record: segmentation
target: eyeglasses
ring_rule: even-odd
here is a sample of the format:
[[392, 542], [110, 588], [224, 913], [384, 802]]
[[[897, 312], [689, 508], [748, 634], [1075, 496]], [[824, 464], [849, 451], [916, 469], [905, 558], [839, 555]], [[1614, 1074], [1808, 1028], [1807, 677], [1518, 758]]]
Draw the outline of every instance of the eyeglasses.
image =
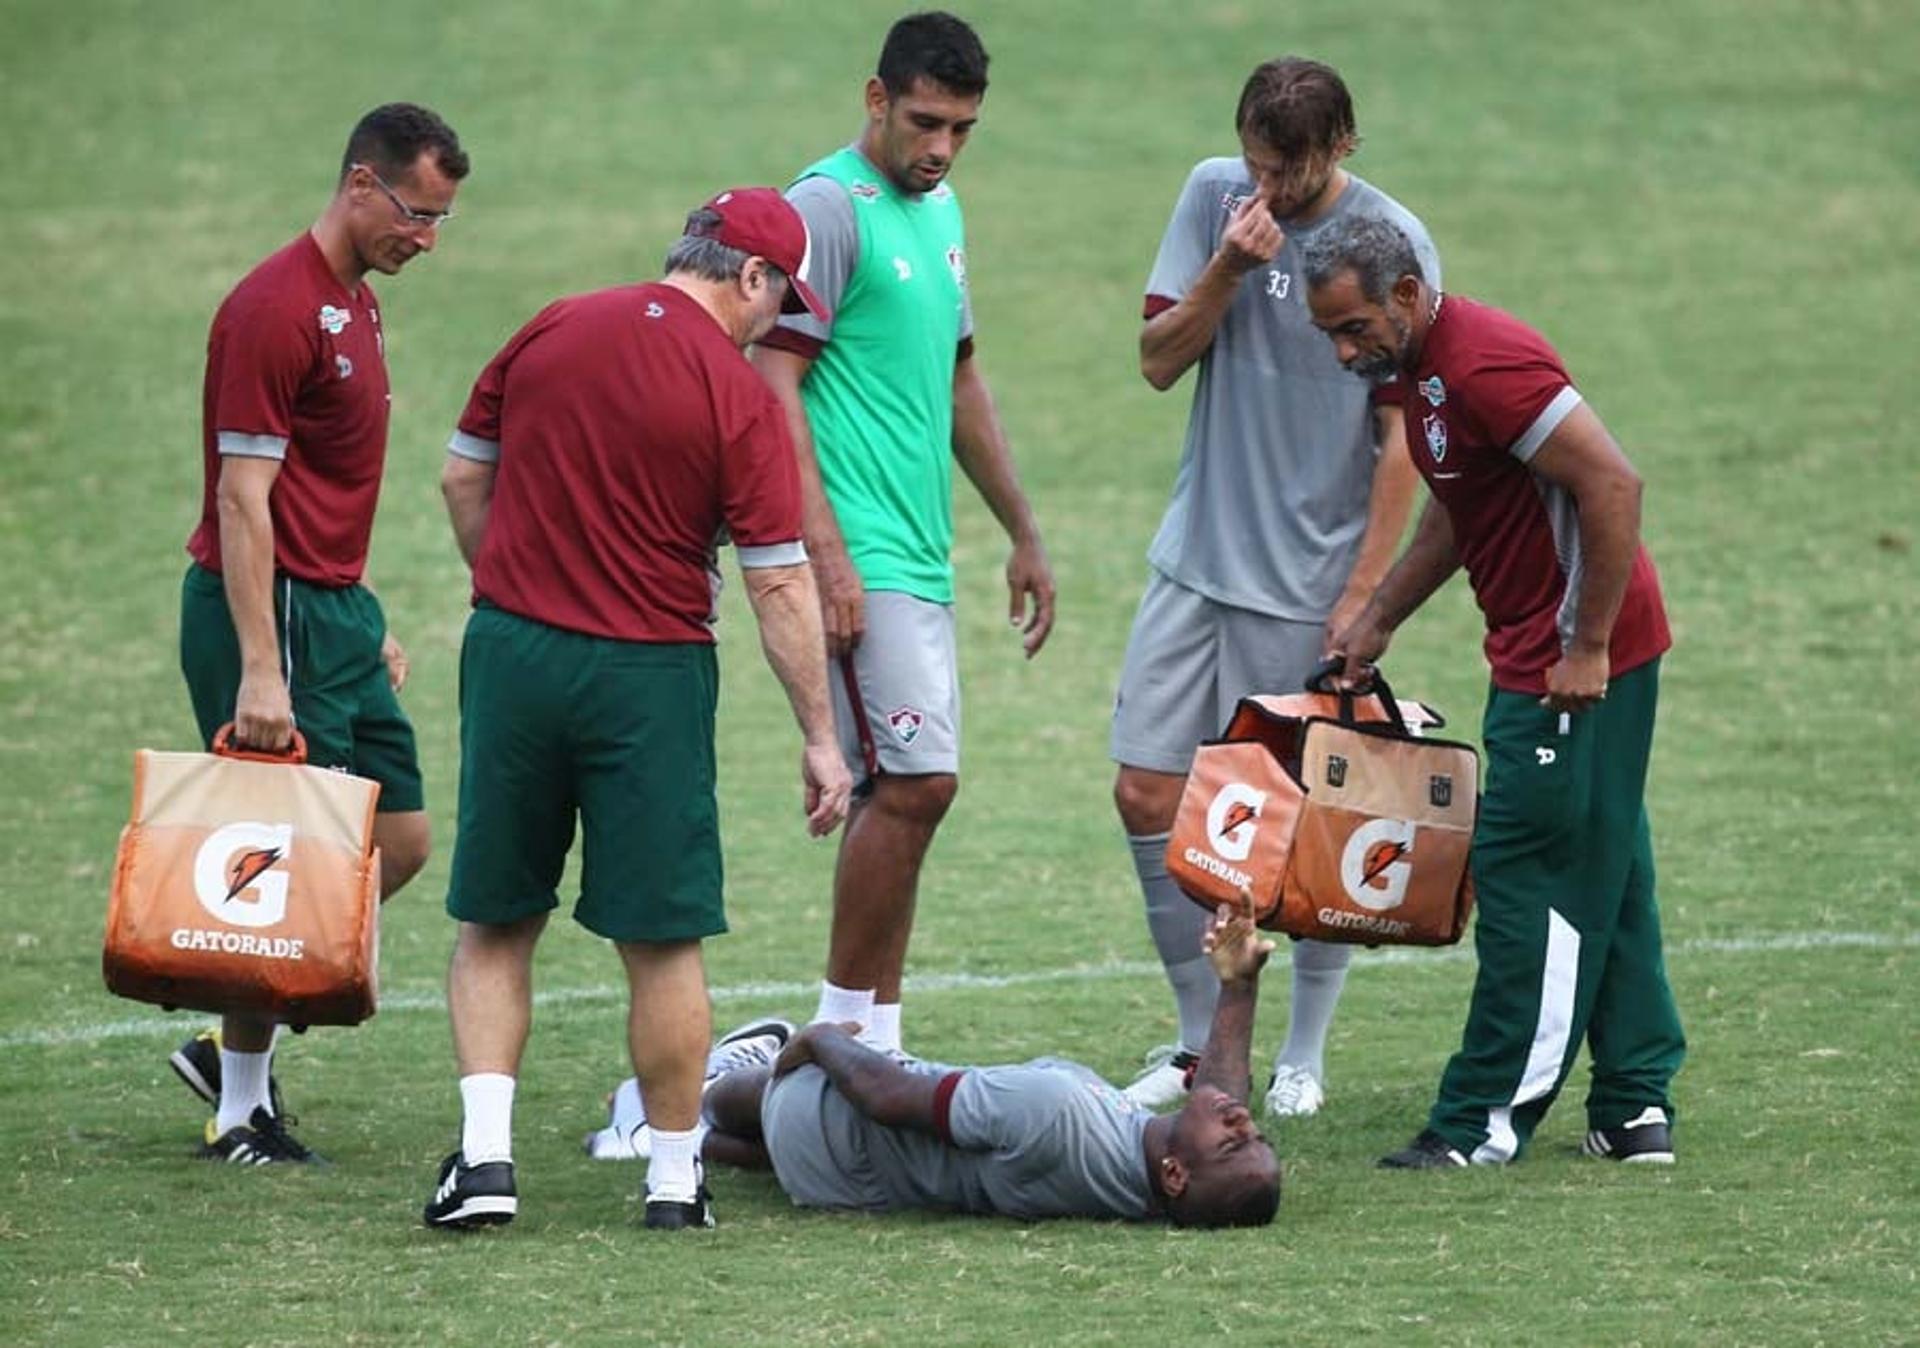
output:
[[375, 183], [391, 202], [406, 226], [419, 229], [437, 228], [454, 218], [454, 211], [450, 209], [443, 212], [421, 211], [409, 206], [368, 164], [358, 163], [352, 167], [364, 168]]

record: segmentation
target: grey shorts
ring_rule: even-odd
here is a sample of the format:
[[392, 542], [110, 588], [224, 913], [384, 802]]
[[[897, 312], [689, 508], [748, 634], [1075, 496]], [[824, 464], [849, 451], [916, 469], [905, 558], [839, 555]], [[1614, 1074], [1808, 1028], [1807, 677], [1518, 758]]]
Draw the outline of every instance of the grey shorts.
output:
[[[898, 1195], [923, 1191], [926, 1183], [915, 1179], [916, 1173], [940, 1172], [946, 1144], [927, 1136], [886, 1128], [866, 1118], [832, 1085], [822, 1069], [810, 1063], [768, 1083], [761, 1101], [762, 1138], [780, 1186], [796, 1206], [877, 1211], [913, 1205]], [[908, 1069], [926, 1075], [943, 1076], [960, 1069], [916, 1060]]]
[[837, 733], [856, 787], [868, 782], [878, 771], [896, 775], [955, 774], [959, 766], [960, 697], [953, 607], [890, 591], [869, 591], [865, 597], [865, 633], [857, 648], [829, 671]]
[[1324, 652], [1324, 624], [1295, 622], [1222, 604], [1165, 577], [1156, 570], [1152, 573], [1131, 629], [1112, 721], [1110, 756], [1123, 765], [1169, 774], [1186, 774], [1198, 743], [1220, 735], [1240, 696], [1298, 692]]

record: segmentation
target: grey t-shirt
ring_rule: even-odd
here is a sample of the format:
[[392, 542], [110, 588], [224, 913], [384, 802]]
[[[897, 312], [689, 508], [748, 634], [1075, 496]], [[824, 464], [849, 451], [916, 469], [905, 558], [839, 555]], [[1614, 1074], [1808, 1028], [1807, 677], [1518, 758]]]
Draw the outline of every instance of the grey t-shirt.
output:
[[961, 1069], [917, 1063], [914, 1070], [957, 1080], [945, 1098], [945, 1139], [913, 1130], [885, 1127], [858, 1113], [817, 1068], [804, 1068], [773, 1087], [783, 1097], [763, 1113], [769, 1151], [782, 1184], [797, 1204], [882, 1210], [936, 1208], [1030, 1219], [1074, 1216], [1139, 1220], [1153, 1213], [1153, 1197], [1144, 1148], [1144, 1134], [1152, 1116], [1084, 1065], [1044, 1057], [1021, 1065]]
[[[1185, 445], [1172, 498], [1147, 557], [1167, 577], [1222, 603], [1299, 622], [1323, 622], [1345, 585], [1364, 532], [1377, 452], [1368, 384], [1341, 367], [1327, 338], [1310, 324], [1300, 266], [1301, 245], [1336, 220], [1355, 213], [1388, 219], [1409, 235], [1431, 285], [1440, 286], [1439, 259], [1423, 226], [1409, 211], [1356, 176], [1330, 211], [1310, 225], [1281, 224], [1287, 241], [1273, 261], [1246, 274], [1199, 365]], [[1255, 189], [1242, 158], [1224, 157], [1203, 160], [1190, 174], [1163, 237], [1147, 287], [1149, 302], [1182, 300], [1212, 257], [1233, 211]]]

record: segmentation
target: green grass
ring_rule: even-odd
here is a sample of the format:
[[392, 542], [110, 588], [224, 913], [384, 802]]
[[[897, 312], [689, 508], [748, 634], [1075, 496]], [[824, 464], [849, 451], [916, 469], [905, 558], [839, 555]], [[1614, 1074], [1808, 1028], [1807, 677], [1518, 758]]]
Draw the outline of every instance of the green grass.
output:
[[[969, 10], [995, 57], [985, 121], [961, 165], [981, 344], [1062, 582], [1061, 626], [1040, 661], [1023, 665], [1002, 618], [1001, 541], [975, 499], [959, 506], [966, 785], [927, 870], [913, 970], [1037, 977], [910, 998], [912, 1044], [956, 1061], [1066, 1052], [1120, 1077], [1171, 1027], [1107, 792], [1106, 714], [1148, 541], [1173, 476], [1188, 390], [1156, 397], [1133, 371], [1139, 295], [1166, 212], [1191, 161], [1225, 149], [1237, 82], [1262, 55], [1306, 50], [1343, 68], [1368, 139], [1354, 167], [1420, 212], [1443, 251], [1449, 288], [1509, 306], [1547, 332], [1650, 483], [1646, 525], [1676, 625], [1651, 789], [1672, 973], [1694, 1048], [1679, 1083], [1681, 1166], [1657, 1175], [1581, 1162], [1577, 1097], [1551, 1116], [1527, 1162], [1501, 1173], [1396, 1178], [1369, 1167], [1416, 1126], [1463, 1015], [1471, 961], [1359, 959], [1333, 1039], [1327, 1114], [1278, 1131], [1290, 1179], [1280, 1222], [1258, 1233], [798, 1214], [765, 1176], [718, 1176], [721, 1229], [706, 1240], [653, 1240], [635, 1226], [637, 1169], [586, 1164], [576, 1146], [622, 1066], [614, 955], [564, 922], [541, 950], [539, 986], [585, 994], [538, 1012], [517, 1114], [524, 1217], [505, 1233], [449, 1240], [417, 1228], [417, 1208], [458, 1119], [444, 1014], [430, 1008], [451, 934], [441, 910], [454, 795], [454, 666], [466, 589], [434, 491], [445, 436], [481, 363], [552, 295], [651, 274], [683, 211], [723, 184], [779, 180], [856, 130], [859, 85], [893, 7], [769, 3], [241, 7], [18, 0], [0, 18], [0, 717], [0, 1331], [6, 1343], [1163, 1342], [1202, 1333], [1255, 1342], [1857, 1343], [1920, 1339], [1915, 790], [1920, 455], [1911, 386], [1920, 327], [1920, 32], [1909, 6], [1877, 0], [1615, 5], [1584, 13], [1499, 3], [982, 5]], [[362, 1029], [294, 1040], [280, 1066], [306, 1137], [338, 1163], [325, 1174], [228, 1174], [186, 1160], [202, 1117], [163, 1062], [190, 1022], [107, 997], [97, 971], [106, 882], [136, 746], [185, 747], [193, 732], [173, 653], [181, 545], [198, 509], [199, 382], [207, 318], [233, 280], [317, 213], [352, 119], [394, 96], [432, 102], [460, 128], [477, 166], [439, 252], [381, 288], [396, 396], [374, 576], [416, 670], [406, 698], [420, 733], [439, 850], [383, 928], [386, 1011]], [[726, 606], [721, 756], [734, 933], [708, 949], [714, 985], [805, 984], [820, 972], [832, 851], [801, 837], [790, 727], [735, 592]], [[1471, 598], [1453, 589], [1400, 636], [1395, 681], [1472, 727], [1485, 686]], [[726, 1000], [716, 1017], [809, 1009], [804, 994]], [[1825, 932], [1866, 939], [1802, 949], [1765, 941]], [[1285, 1028], [1271, 1004], [1255, 1048], [1269, 1054]]]

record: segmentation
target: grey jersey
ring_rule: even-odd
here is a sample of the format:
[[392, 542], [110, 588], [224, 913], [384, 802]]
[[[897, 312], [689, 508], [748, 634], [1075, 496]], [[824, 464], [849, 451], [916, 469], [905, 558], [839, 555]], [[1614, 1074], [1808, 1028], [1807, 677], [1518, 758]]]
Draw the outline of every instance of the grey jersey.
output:
[[937, 1208], [1031, 1219], [1071, 1216], [1136, 1220], [1151, 1215], [1154, 1201], [1143, 1142], [1151, 1116], [1088, 1068], [1065, 1060], [1044, 1058], [1020, 1065], [961, 1069], [918, 1063], [914, 1068], [952, 1081], [942, 1088], [944, 1137], [880, 1125], [859, 1114], [817, 1068], [804, 1068], [771, 1086], [763, 1114], [768, 1149], [782, 1186], [798, 1205], [882, 1209]]
[[[1354, 213], [1388, 219], [1409, 235], [1431, 284], [1440, 286], [1440, 263], [1425, 229], [1414, 215], [1357, 176], [1327, 214], [1309, 225], [1283, 224], [1287, 242], [1271, 263], [1246, 274], [1200, 363], [1186, 439], [1172, 499], [1147, 557], [1162, 574], [1219, 602], [1300, 622], [1323, 622], [1344, 588], [1364, 532], [1377, 452], [1368, 384], [1340, 367], [1329, 340], [1310, 324], [1300, 267], [1300, 246], [1335, 220]], [[1160, 245], [1147, 288], [1149, 303], [1182, 300], [1216, 251], [1231, 214], [1254, 189], [1243, 159], [1225, 157], [1203, 160], [1189, 176]]]

